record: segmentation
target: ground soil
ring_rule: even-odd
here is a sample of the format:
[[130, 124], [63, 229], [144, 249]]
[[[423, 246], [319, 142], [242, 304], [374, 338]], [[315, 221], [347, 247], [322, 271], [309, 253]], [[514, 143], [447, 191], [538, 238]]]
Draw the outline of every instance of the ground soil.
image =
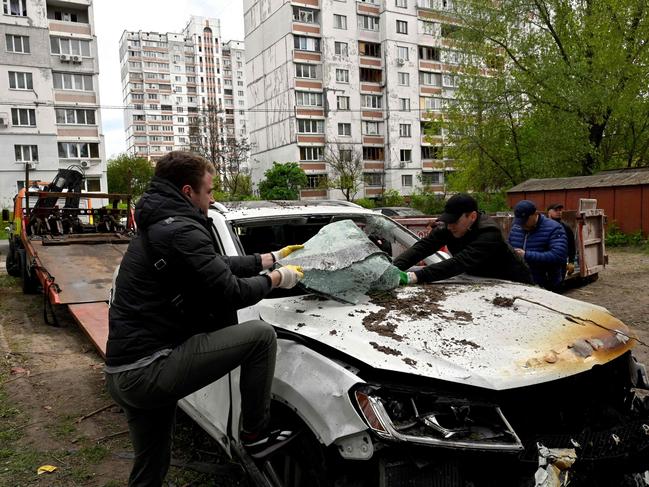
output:
[[[0, 255], [0, 487], [12, 487], [26, 485], [49, 486], [98, 486], [113, 487], [125, 485], [129, 470], [131, 449], [124, 416], [105, 391], [102, 371], [103, 363], [88, 341], [64, 310], [59, 310], [60, 329], [44, 325], [42, 315], [42, 296], [24, 295], [20, 292], [19, 281], [4, 274], [4, 255]], [[568, 296], [604, 306], [634, 329], [643, 343], [649, 344], [649, 254], [634, 250], [612, 250], [608, 266], [596, 282], [567, 292]], [[180, 415], [173, 456], [180, 467], [172, 467], [167, 485], [220, 486], [248, 485], [243, 474], [218, 451], [218, 447], [187, 418]], [[636, 354], [644, 363], [649, 363], [649, 346], [638, 344]], [[42, 465], [58, 466], [56, 472], [37, 475], [36, 471]], [[6, 248], [0, 247], [0, 253], [6, 254]]]

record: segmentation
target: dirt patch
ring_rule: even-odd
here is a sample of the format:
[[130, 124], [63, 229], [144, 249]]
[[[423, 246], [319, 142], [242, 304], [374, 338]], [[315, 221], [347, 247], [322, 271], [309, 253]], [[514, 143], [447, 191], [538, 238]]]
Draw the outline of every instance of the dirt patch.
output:
[[492, 303], [496, 306], [508, 308], [513, 307], [514, 303], [514, 299], [497, 295], [492, 301]]
[[388, 355], [401, 356], [402, 354], [400, 351], [389, 347], [380, 345], [375, 342], [370, 342], [370, 345], [375, 349], [380, 352], [384, 353]]

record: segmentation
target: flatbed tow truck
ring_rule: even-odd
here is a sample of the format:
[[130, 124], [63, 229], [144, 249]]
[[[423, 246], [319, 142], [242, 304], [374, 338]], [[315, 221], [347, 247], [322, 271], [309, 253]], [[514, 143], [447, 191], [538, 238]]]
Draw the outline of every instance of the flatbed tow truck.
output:
[[[130, 194], [82, 193], [83, 172], [74, 168], [60, 169], [53, 181], [49, 184], [33, 183], [31, 188], [23, 188], [14, 199], [14, 212], [9, 234], [9, 252], [6, 264], [9, 275], [22, 278], [23, 293], [43, 292], [43, 320], [49, 325], [58, 326], [56, 307], [67, 306], [76, 321], [104, 358], [108, 331], [108, 297], [114, 270], [121, 260], [133, 233], [134, 225]], [[119, 208], [119, 202], [126, 202], [126, 208]]]

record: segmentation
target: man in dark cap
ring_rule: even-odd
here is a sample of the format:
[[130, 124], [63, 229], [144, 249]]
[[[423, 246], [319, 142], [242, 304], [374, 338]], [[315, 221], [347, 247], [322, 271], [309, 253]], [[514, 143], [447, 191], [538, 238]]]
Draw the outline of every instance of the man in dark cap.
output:
[[523, 258], [530, 268], [535, 284], [553, 291], [558, 291], [563, 278], [562, 270], [567, 258], [567, 241], [565, 232], [559, 223], [538, 213], [535, 204], [528, 200], [522, 200], [515, 205], [514, 212], [515, 216], [509, 237], [509, 242], [519, 255]]
[[[484, 277], [494, 278], [526, 283], [532, 282], [529, 270], [523, 261], [505, 241], [500, 229], [494, 220], [478, 211], [478, 205], [475, 199], [467, 194], [457, 194], [450, 198], [445, 205], [444, 212], [438, 219], [439, 224], [426, 236], [396, 258], [393, 264], [402, 270], [400, 283], [404, 285], [420, 282], [431, 282], [446, 279], [464, 273]], [[445, 245], [453, 256], [449, 259], [435, 263], [413, 272], [403, 272], [421, 260], [435, 253]]]
[[568, 249], [568, 256], [566, 266], [565, 264], [562, 275], [564, 276], [573, 274], [575, 269], [576, 248], [574, 232], [571, 227], [562, 220], [562, 212], [564, 208], [564, 204], [556, 203], [551, 205], [547, 209], [547, 214], [549, 218], [561, 224], [566, 234]]

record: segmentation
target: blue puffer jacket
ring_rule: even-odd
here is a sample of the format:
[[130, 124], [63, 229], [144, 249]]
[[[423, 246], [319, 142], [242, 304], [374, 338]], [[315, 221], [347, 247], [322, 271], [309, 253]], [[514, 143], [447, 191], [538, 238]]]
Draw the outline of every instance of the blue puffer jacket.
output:
[[563, 267], [566, 263], [567, 257], [567, 237], [561, 224], [540, 214], [536, 226], [529, 232], [525, 231], [520, 225], [514, 223], [509, 235], [509, 242], [513, 247], [525, 250], [525, 261], [529, 266], [535, 283], [547, 289], [556, 289], [563, 279]]

